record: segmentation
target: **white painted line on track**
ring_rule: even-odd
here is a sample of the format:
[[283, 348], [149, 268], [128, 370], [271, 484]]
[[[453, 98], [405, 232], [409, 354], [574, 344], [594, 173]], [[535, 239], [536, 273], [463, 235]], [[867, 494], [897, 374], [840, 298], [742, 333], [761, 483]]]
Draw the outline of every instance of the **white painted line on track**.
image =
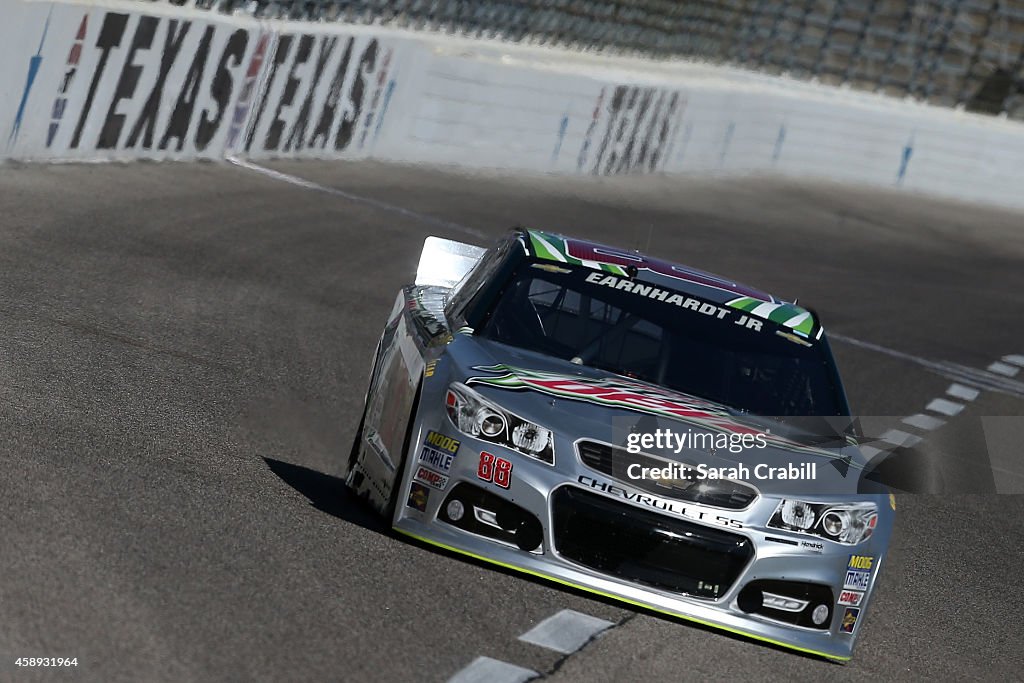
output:
[[519, 640], [537, 645], [564, 654], [570, 654], [578, 650], [601, 632], [614, 626], [612, 622], [571, 610], [565, 609], [547, 618], [519, 637]]
[[1020, 367], [998, 361], [989, 365], [987, 369], [990, 372], [1008, 377], [1015, 377], [1020, 371]]
[[898, 446], [909, 448], [919, 444], [924, 440], [920, 437], [900, 430], [891, 429], [883, 433], [879, 438], [883, 441]]
[[883, 453], [887, 455], [890, 451], [881, 449], [873, 446], [866, 446], [860, 446], [860, 450], [865, 459], [869, 462], [873, 460], [877, 456]]
[[966, 407], [962, 404], [942, 398], [935, 398], [926, 406], [926, 410], [952, 417], [960, 413]]
[[1002, 358], [1002, 361], [1015, 365], [1022, 367], [1024, 367], [1024, 355], [1007, 355]]
[[945, 424], [944, 420], [928, 415], [920, 413], [903, 418], [902, 422], [922, 430], [930, 431], [938, 428]]
[[979, 390], [959, 384], [955, 383], [948, 388], [946, 393], [951, 396], [967, 401], [972, 401], [976, 399], [980, 393]]
[[1024, 383], [1010, 378], [1011, 376], [977, 369], [946, 361], [936, 362], [869, 342], [863, 341], [830, 331], [827, 336], [832, 339], [919, 365], [952, 380], [976, 387], [1017, 397], [1024, 398]]
[[438, 227], [463, 233], [481, 239], [488, 239], [487, 235], [481, 231], [472, 228], [407, 209], [393, 204], [355, 194], [309, 181], [297, 176], [273, 170], [236, 157], [228, 157], [227, 161], [234, 165], [263, 175], [278, 180], [311, 190], [325, 193], [340, 197], [349, 201], [364, 204], [381, 210], [390, 212]]
[[449, 679], [448, 683], [523, 683], [539, 676], [539, 672], [491, 658], [480, 656], [475, 659], [468, 665]]

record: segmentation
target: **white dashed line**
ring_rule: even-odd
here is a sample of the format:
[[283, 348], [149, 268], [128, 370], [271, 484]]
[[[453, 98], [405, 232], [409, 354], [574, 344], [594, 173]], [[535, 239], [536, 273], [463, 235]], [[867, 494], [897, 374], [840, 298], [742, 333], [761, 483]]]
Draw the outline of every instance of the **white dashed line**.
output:
[[881, 453], [886, 452], [879, 448], [872, 446], [861, 446], [860, 449], [861, 453], [869, 460], [873, 458], [877, 455]]
[[608, 621], [571, 610], [565, 609], [546, 619], [530, 630], [519, 637], [519, 640], [541, 646], [563, 654], [570, 654], [578, 650], [598, 634], [615, 625]]
[[928, 415], [919, 413], [914, 415], [903, 418], [902, 422], [919, 429], [928, 431], [936, 429], [945, 424], [944, 420]]
[[987, 369], [989, 372], [1008, 377], [1014, 377], [1020, 372], [1020, 367], [1003, 362], [997, 361], [989, 365]]
[[900, 430], [891, 429], [879, 436], [880, 440], [894, 445], [909, 448], [913, 447], [919, 444], [924, 440], [920, 437]]
[[524, 683], [539, 676], [539, 672], [491, 658], [480, 656], [475, 659], [467, 666], [450, 678], [448, 683]]
[[1024, 368], [1024, 355], [1008, 355], [1001, 358], [1004, 362], [1019, 366]]
[[954, 383], [948, 388], [946, 393], [951, 396], [967, 401], [972, 401], [976, 399], [980, 393], [978, 389], [971, 388], [960, 384]]
[[960, 413], [964, 408], [963, 404], [952, 401], [942, 398], [935, 398], [926, 406], [926, 410], [952, 417]]
[[[876, 344], [855, 339], [832, 331], [829, 335], [831, 339], [876, 352], [919, 365], [929, 370], [956, 382], [960, 382], [982, 389], [998, 392], [1017, 397], [1024, 398], [1024, 382], [1012, 379], [1010, 375], [993, 372], [990, 365], [989, 371], [976, 369], [950, 362], [940, 362], [932, 361]], [[1016, 370], [1013, 366], [1001, 364]]]

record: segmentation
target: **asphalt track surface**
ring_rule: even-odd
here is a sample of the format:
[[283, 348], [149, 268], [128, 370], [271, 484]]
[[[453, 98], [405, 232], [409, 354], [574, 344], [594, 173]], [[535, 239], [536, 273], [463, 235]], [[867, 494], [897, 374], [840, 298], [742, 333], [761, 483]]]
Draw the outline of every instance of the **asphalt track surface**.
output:
[[[356, 425], [374, 344], [398, 288], [411, 279], [423, 236], [434, 234], [481, 243], [518, 222], [609, 241], [731, 276], [817, 307], [828, 329], [924, 359], [981, 368], [1006, 354], [1024, 353], [1024, 230], [1021, 215], [838, 186], [761, 180], [517, 178], [362, 163], [281, 162], [267, 165], [325, 186], [408, 210], [404, 213], [220, 163], [0, 167], [0, 680], [188, 681], [243, 680], [443, 681], [481, 654], [540, 671], [552, 681], [711, 680], [1020, 679], [1024, 669], [1021, 586], [1024, 497], [1004, 495], [901, 495], [892, 551], [851, 664], [838, 665], [633, 609], [470, 561], [394, 536], [346, 493], [336, 476]], [[871, 416], [910, 416], [947, 388], [950, 380], [906, 359], [838, 342], [835, 348], [855, 410]], [[568, 658], [516, 639], [532, 625], [566, 607], [618, 624]], [[1024, 399], [985, 390], [949, 425], [972, 425], [982, 416], [1024, 414]], [[15, 656], [78, 657], [78, 669], [62, 672], [14, 667]], [[968, 427], [949, 448], [984, 448], [980, 427]]]

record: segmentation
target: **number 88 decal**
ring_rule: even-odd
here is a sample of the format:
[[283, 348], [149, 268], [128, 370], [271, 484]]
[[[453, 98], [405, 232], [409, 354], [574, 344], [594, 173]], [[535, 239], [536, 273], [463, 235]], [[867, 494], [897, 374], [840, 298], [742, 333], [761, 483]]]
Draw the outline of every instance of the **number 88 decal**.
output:
[[481, 452], [478, 468], [478, 477], [482, 480], [493, 483], [503, 488], [509, 488], [513, 466], [511, 462], [503, 458], [497, 457], [490, 453], [486, 452]]

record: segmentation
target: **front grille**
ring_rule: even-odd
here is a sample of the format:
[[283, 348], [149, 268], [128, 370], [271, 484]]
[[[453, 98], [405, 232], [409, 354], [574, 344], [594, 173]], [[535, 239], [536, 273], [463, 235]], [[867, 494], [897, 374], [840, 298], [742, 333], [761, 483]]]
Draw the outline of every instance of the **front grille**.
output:
[[565, 558], [599, 571], [624, 579], [667, 591], [717, 599], [726, 593], [753, 556], [752, 542], [747, 537], [631, 506], [588, 491], [563, 485], [552, 494], [554, 549]]
[[665, 498], [697, 503], [729, 509], [742, 509], [748, 507], [757, 497], [757, 492], [753, 487], [736, 481], [721, 479], [679, 479], [655, 481], [650, 479], [630, 478], [627, 469], [634, 463], [643, 468], [665, 468], [670, 462], [640, 453], [630, 453], [626, 449], [595, 441], [582, 440], [577, 443], [577, 451], [582, 462], [588, 467], [637, 488]]

